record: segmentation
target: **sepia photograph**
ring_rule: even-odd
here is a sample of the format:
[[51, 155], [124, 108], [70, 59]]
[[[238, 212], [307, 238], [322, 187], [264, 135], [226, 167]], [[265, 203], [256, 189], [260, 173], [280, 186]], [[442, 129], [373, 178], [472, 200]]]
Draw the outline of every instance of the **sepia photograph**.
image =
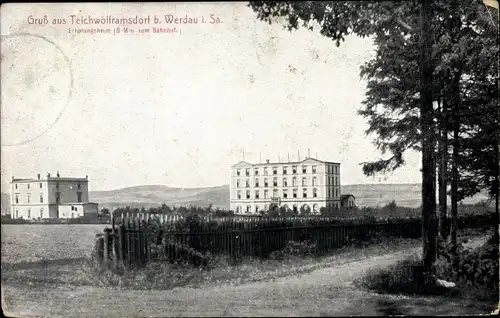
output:
[[246, 317], [499, 315], [500, 81], [499, 0], [439, 0], [373, 1], [294, 1], [26, 3], [3, 3], [0, 8], [1, 280], [2, 313], [7, 317]]

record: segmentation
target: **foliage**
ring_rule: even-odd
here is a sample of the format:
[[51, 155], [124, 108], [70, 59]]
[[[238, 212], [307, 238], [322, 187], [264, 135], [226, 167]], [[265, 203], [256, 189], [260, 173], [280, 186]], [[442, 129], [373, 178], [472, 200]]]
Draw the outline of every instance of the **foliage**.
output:
[[475, 293], [471, 293], [480, 299], [494, 299], [498, 300], [499, 294], [499, 251], [498, 242], [492, 235], [485, 244], [480, 247], [473, 250], [465, 249], [461, 244], [457, 246], [457, 257], [453, 258], [452, 248], [451, 243], [441, 247], [443, 251], [441, 256], [436, 264], [437, 274], [442, 279], [455, 282], [460, 288], [471, 288]]
[[294, 241], [289, 241], [286, 245], [282, 250], [276, 251], [271, 252], [269, 258], [274, 259], [283, 259], [289, 257], [305, 257], [310, 256], [317, 255], [318, 250], [318, 246], [316, 243], [309, 241], [304, 241], [300, 242]]
[[393, 265], [382, 269], [378, 268], [370, 270], [365, 276], [355, 281], [356, 285], [382, 293], [409, 294], [409, 295], [436, 294], [442, 293], [442, 290], [438, 290], [432, 279], [429, 277], [424, 277], [424, 272], [422, 266], [422, 262], [419, 257], [414, 256], [401, 261], [400, 261]]

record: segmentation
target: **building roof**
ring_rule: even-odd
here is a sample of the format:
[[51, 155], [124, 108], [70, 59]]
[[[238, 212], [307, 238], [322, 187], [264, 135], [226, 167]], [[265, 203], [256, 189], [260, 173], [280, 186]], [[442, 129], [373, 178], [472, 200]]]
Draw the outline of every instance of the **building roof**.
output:
[[356, 198], [355, 197], [353, 194], [343, 194], [345, 195], [341, 195], [340, 198], [341, 201], [346, 199], [350, 197]]
[[304, 163], [307, 161], [315, 161], [321, 163], [327, 163], [340, 165], [341, 164], [337, 162], [325, 161], [313, 158], [305, 158], [304, 160], [300, 161], [296, 161], [276, 162], [269, 162], [253, 164], [243, 160], [232, 166], [233, 168], [239, 166], [239, 165], [244, 166], [248, 165], [249, 166], [258, 166], [279, 165], [299, 165]]
[[82, 205], [93, 204], [98, 205], [98, 203], [92, 202], [76, 202], [72, 203], [70, 202], [66, 202], [64, 203], [60, 203], [57, 205]]
[[39, 178], [41, 179], [35, 178], [12, 178], [12, 179], [11, 183], [28, 182], [40, 182], [61, 181], [73, 181], [84, 182], [88, 182], [88, 177], [48, 177], [44, 178]]

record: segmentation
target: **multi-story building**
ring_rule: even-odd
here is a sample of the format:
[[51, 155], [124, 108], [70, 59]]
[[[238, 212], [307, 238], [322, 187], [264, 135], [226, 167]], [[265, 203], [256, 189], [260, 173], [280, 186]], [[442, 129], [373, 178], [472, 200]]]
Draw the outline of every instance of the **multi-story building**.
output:
[[36, 178], [12, 178], [11, 187], [11, 218], [36, 219], [75, 218], [84, 216], [98, 214], [98, 204], [89, 202], [88, 189], [88, 176], [83, 178], [67, 177], [61, 177], [58, 172], [56, 177], [51, 177], [50, 172], [45, 178], [41, 178], [39, 173]]
[[261, 164], [253, 164], [242, 161], [231, 167], [230, 188], [230, 208], [237, 214], [250, 214], [268, 210], [274, 205], [299, 212], [305, 209], [318, 214], [321, 207], [339, 208], [341, 192], [340, 163], [329, 162], [311, 158], [307, 158], [299, 162], [282, 162], [270, 163], [269, 160]]

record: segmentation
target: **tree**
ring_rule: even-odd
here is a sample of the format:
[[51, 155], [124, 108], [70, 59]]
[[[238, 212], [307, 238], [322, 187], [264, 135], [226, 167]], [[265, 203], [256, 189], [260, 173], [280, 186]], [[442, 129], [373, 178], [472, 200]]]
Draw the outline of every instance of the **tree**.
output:
[[[297, 29], [301, 25], [310, 29], [314, 29], [314, 24], [319, 25], [321, 34], [335, 41], [338, 47], [348, 34], [353, 34], [363, 37], [372, 35], [380, 37], [386, 36], [400, 39], [413, 35], [419, 31], [420, 53], [419, 102], [420, 110], [419, 119], [421, 135], [419, 139], [422, 151], [422, 185], [423, 247], [423, 265], [425, 270], [429, 272], [436, 258], [435, 215], [435, 155], [434, 150], [435, 144], [432, 87], [432, 73], [431, 56], [433, 40], [431, 36], [431, 20], [433, 16], [433, 5], [427, 0], [420, 3], [416, 1], [398, 2], [373, 2], [369, 1], [345, 2], [282, 2], [268, 1], [250, 2], [250, 6], [258, 13], [258, 18], [271, 23], [275, 16], [287, 17], [289, 30]], [[396, 168], [403, 163], [402, 156], [395, 155], [393, 160], [377, 164], [380, 170]], [[414, 29], [413, 25], [420, 25], [419, 30]], [[402, 16], [406, 17], [406, 21], [402, 21]], [[405, 148], [404, 143], [400, 147]]]
[[[377, 56], [362, 68], [361, 75], [368, 79], [367, 97], [360, 114], [370, 119], [367, 134], [376, 134], [375, 145], [384, 153], [390, 153], [391, 157], [364, 164], [363, 171], [367, 175], [394, 170], [404, 164], [404, 152], [410, 149], [422, 151], [422, 212], [424, 220], [424, 261], [429, 268], [435, 258], [436, 215], [435, 210], [435, 187], [436, 153], [439, 159], [440, 227], [441, 238], [445, 239], [446, 202], [448, 178], [448, 134], [453, 131], [453, 174], [452, 178], [453, 220], [456, 220], [457, 210], [456, 203], [465, 195], [470, 195], [481, 188], [488, 187], [490, 192], [496, 188], [489, 181], [493, 175], [498, 181], [498, 155], [493, 155], [486, 159], [481, 154], [486, 147], [477, 147], [466, 152], [462, 128], [471, 126], [464, 107], [473, 100], [466, 93], [471, 82], [476, 86], [483, 87], [485, 70], [473, 58], [479, 56], [484, 60], [488, 55], [479, 53], [477, 44], [486, 41], [491, 49], [491, 38], [477, 30], [484, 22], [480, 4], [471, 0], [460, 3], [459, 9], [453, 3], [437, 2], [422, 2], [422, 7], [415, 1], [402, 3], [382, 2], [251, 2], [250, 6], [257, 12], [259, 18], [271, 23], [276, 16], [287, 17], [289, 31], [304, 25], [311, 30], [316, 22], [321, 33], [335, 41], [338, 46], [346, 35], [372, 36], [377, 47]], [[492, 145], [487, 132], [498, 126], [498, 121], [486, 122], [480, 118], [469, 139], [470, 149], [474, 141], [481, 137], [481, 145]], [[482, 105], [491, 103], [493, 95], [482, 89], [483, 100], [475, 98], [474, 103]], [[496, 118], [494, 111], [481, 106], [485, 111], [481, 116]], [[472, 174], [475, 178], [459, 178], [459, 167], [462, 175]], [[423, 15], [419, 34], [415, 26]], [[472, 50], [467, 50], [468, 45], [470, 41], [475, 41]], [[472, 80], [469, 73], [478, 72]], [[422, 15], [415, 14], [420, 7]], [[437, 103], [437, 110], [432, 105], [433, 101]], [[416, 62], [420, 51], [420, 64]], [[471, 180], [484, 180], [474, 184]], [[436, 148], [436, 135], [439, 144]], [[498, 150], [498, 146], [489, 148]], [[432, 81], [433, 76], [438, 80]]]

